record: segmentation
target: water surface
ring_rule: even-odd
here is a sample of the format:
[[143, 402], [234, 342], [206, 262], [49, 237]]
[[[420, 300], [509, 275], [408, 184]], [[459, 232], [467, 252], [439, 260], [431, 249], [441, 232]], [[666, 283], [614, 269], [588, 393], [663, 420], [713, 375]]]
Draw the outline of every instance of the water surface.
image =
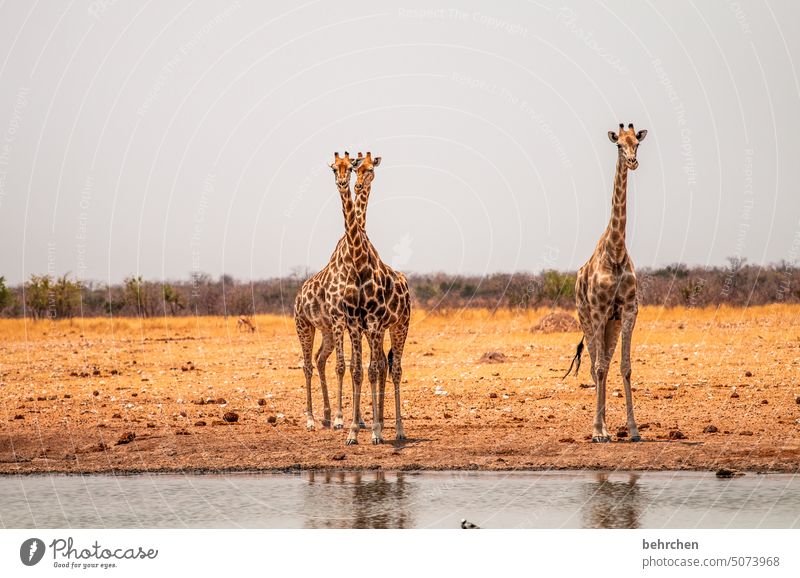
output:
[[679, 472], [615, 473], [581, 472], [531, 472], [499, 473], [477, 472], [370, 472], [307, 472], [293, 474], [169, 475], [160, 474], [71, 476], [57, 475], [0, 477], [0, 526], [11, 528], [184, 528], [252, 527], [257, 528], [457, 528], [462, 517], [487, 528], [800, 528], [800, 477], [788, 474], [746, 476], [724, 480], [709, 473]]

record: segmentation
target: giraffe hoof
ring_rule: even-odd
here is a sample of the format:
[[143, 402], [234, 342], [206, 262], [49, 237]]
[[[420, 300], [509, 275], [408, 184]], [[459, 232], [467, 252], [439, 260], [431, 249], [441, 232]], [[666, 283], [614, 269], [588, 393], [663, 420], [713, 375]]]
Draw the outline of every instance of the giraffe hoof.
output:
[[395, 438], [398, 441], [405, 441], [407, 438], [405, 434], [403, 433], [398, 433]]
[[333, 428], [335, 430], [339, 430], [343, 429], [343, 424], [339, 423], [336, 423]]
[[364, 421], [360, 421], [359, 424], [359, 428], [362, 429], [367, 429], [367, 426], [365, 422]]
[[630, 442], [641, 442], [642, 440], [641, 436], [639, 435], [635, 435], [630, 438]]
[[331, 424], [330, 420], [323, 420], [322, 423], [322, 428], [325, 429], [329, 429], [331, 428]]
[[611, 440], [610, 436], [593, 436], [592, 441], [592, 443], [607, 443], [611, 441]]
[[345, 443], [347, 445], [357, 445], [358, 443], [357, 439], [352, 438], [348, 438]]
[[384, 443], [384, 441], [382, 437], [374, 436], [372, 439], [372, 444], [375, 445], [379, 445]]

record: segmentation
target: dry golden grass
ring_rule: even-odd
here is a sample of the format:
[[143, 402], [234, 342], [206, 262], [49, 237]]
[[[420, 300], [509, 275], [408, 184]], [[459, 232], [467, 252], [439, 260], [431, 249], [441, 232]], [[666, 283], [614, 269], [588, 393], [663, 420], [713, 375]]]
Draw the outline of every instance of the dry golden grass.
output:
[[[361, 433], [360, 446], [344, 448], [344, 431], [305, 431], [305, 396], [300, 352], [292, 318], [266, 315], [253, 318], [257, 333], [237, 329], [237, 318], [77, 319], [62, 321], [0, 320], [0, 472], [196, 469], [261, 469], [294, 467], [475, 468], [712, 468], [720, 466], [764, 470], [796, 470], [800, 456], [800, 343], [798, 306], [773, 305], [746, 309], [641, 309], [634, 338], [633, 377], [637, 418], [649, 443], [588, 444], [594, 408], [594, 389], [578, 387], [590, 382], [587, 356], [579, 378], [562, 379], [581, 334], [577, 333], [536, 333], [531, 330], [548, 310], [462, 310], [443, 313], [415, 312], [404, 358], [403, 409], [408, 443], [371, 447], [368, 432]], [[625, 414], [617, 360], [609, 377], [608, 425], [612, 434], [624, 426]], [[394, 405], [390, 383], [386, 403], [386, 438], [393, 440]], [[315, 370], [313, 386], [315, 417], [322, 418], [320, 386]], [[481, 363], [482, 355], [495, 350], [506, 356], [502, 363]], [[349, 372], [345, 379], [345, 422], [351, 420]], [[332, 357], [327, 372], [335, 412], [335, 378]], [[240, 415], [234, 426], [220, 420], [229, 410]], [[117, 439], [131, 431], [135, 441], [116, 446]], [[192, 403], [224, 397], [226, 405]], [[669, 441], [670, 432], [678, 430], [687, 438]], [[363, 405], [368, 423], [371, 415], [366, 394]], [[709, 425], [718, 428], [716, 433], [703, 432]]]

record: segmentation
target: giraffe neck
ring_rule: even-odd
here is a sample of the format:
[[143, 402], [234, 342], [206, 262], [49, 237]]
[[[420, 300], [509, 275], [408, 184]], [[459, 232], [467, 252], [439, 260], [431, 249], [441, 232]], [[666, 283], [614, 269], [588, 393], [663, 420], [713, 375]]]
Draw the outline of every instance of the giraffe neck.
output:
[[357, 220], [360, 228], [365, 232], [365, 224], [367, 207], [371, 190], [371, 182], [363, 187], [360, 194], [357, 194], [355, 203], [356, 207]]
[[624, 156], [620, 150], [617, 161], [612, 202], [612, 210], [611, 217], [606, 234], [606, 249], [614, 261], [620, 261], [626, 251], [625, 244], [627, 213], [627, 178], [628, 170]]
[[345, 188], [339, 188], [339, 192], [342, 200], [342, 207], [345, 223], [346, 240], [349, 249], [347, 253], [353, 266], [358, 269], [360, 263], [364, 261], [366, 255], [364, 237], [359, 222], [358, 214], [351, 193], [349, 186]]

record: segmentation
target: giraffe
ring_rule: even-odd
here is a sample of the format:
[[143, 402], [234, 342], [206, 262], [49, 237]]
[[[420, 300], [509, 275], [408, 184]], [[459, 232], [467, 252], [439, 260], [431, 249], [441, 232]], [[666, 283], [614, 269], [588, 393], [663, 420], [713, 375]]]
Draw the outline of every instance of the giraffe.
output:
[[[350, 189], [351, 171], [363, 161], [350, 158], [347, 152], [341, 158], [337, 152], [331, 165], [342, 202], [346, 232], [337, 244], [326, 267], [305, 282], [296, 296], [294, 309], [296, 329], [303, 354], [303, 367], [306, 383], [307, 419], [307, 430], [315, 429], [311, 395], [312, 361], [316, 363], [319, 374], [323, 396], [323, 427], [330, 427], [331, 414], [326, 375], [326, 363], [331, 353], [336, 350], [336, 371], [338, 383], [338, 407], [333, 429], [343, 429], [342, 393], [345, 370], [344, 349], [344, 330], [347, 326], [346, 312], [343, 305], [346, 293], [354, 289], [352, 262], [351, 238], [356, 242], [361, 242], [361, 237], [356, 234], [357, 226], [355, 210]], [[322, 333], [322, 342], [313, 359], [312, 354], [314, 336], [317, 329]]]
[[596, 386], [596, 413], [593, 425], [592, 442], [610, 442], [605, 420], [606, 398], [606, 383], [610, 362], [621, 332], [621, 359], [620, 368], [624, 384], [627, 412], [627, 424], [631, 442], [641, 440], [634, 416], [631, 388], [631, 338], [638, 312], [635, 271], [625, 245], [627, 188], [628, 171], [638, 168], [637, 151], [639, 144], [647, 135], [647, 130], [635, 131], [632, 123], [627, 129], [620, 123], [618, 135], [610, 130], [607, 137], [619, 147], [614, 184], [612, 215], [609, 223], [590, 258], [577, 273], [575, 292], [578, 315], [584, 335], [578, 346], [566, 376], [571, 372], [574, 363], [578, 374], [585, 339], [589, 350], [592, 376]]
[[[394, 384], [396, 436], [397, 441], [406, 439], [401, 417], [400, 388], [402, 376], [402, 357], [409, 326], [411, 309], [410, 294], [405, 276], [383, 263], [377, 251], [368, 239], [365, 228], [365, 212], [374, 176], [374, 169], [381, 163], [381, 157], [374, 157], [368, 152], [356, 169], [357, 217], [360, 224], [364, 253], [354, 252], [354, 264], [357, 282], [357, 316], [360, 322], [357, 328], [358, 333], [351, 332], [352, 354], [351, 369], [354, 389], [353, 400], [354, 415], [346, 442], [347, 445], [357, 444], [360, 417], [360, 402], [362, 379], [361, 343], [362, 335], [366, 337], [370, 350], [368, 373], [371, 388], [373, 419], [372, 444], [384, 443], [382, 438], [385, 388], [388, 369]], [[384, 351], [384, 337], [388, 330], [390, 338], [390, 349], [388, 359]]]

